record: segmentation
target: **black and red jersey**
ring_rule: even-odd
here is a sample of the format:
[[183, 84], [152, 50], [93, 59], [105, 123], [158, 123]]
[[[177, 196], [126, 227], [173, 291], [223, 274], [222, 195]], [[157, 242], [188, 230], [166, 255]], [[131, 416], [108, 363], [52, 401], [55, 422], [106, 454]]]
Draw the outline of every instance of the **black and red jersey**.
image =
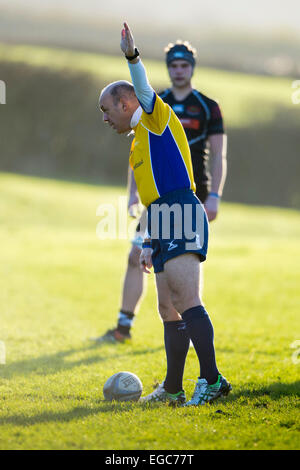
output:
[[170, 88], [158, 94], [164, 101], [169, 104], [180, 120], [184, 129], [189, 143], [191, 154], [195, 181], [197, 188], [196, 192], [199, 198], [204, 202], [210, 185], [210, 176], [208, 166], [208, 156], [207, 141], [209, 136], [215, 134], [224, 134], [224, 129], [223, 120], [220, 108], [217, 102], [211, 99], [194, 89], [191, 92], [184, 100], [180, 101], [176, 100]]

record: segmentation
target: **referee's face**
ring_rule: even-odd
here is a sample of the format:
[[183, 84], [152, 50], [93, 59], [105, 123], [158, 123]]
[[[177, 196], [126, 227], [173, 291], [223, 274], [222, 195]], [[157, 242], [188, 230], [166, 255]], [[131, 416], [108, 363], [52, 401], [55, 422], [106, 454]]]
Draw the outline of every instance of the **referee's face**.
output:
[[185, 60], [178, 59], [173, 61], [169, 64], [168, 69], [169, 75], [173, 86], [177, 88], [183, 88], [191, 84], [191, 80], [193, 73], [193, 67], [189, 62]]
[[100, 97], [99, 106], [103, 113], [103, 121], [109, 124], [117, 133], [121, 134], [127, 132], [131, 129], [130, 125], [131, 115], [129, 110], [127, 104], [122, 101], [115, 103], [112, 96], [109, 91], [105, 91]]

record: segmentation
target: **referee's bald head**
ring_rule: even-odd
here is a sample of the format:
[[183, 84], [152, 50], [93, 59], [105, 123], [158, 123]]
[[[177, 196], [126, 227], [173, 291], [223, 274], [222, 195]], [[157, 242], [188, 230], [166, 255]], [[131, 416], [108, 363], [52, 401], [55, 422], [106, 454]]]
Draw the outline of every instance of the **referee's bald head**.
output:
[[135, 91], [133, 85], [129, 82], [125, 80], [119, 80], [121, 81], [116, 81], [111, 83], [104, 88], [102, 90], [100, 94], [99, 100], [99, 104], [102, 97], [107, 94], [111, 94], [114, 104], [117, 105], [123, 97], [123, 99], [136, 99], [136, 96]]

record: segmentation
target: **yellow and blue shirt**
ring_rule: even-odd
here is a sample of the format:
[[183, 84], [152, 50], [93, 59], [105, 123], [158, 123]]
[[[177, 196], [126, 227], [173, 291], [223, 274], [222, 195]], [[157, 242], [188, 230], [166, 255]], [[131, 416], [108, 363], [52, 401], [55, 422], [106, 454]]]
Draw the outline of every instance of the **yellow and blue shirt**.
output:
[[135, 133], [135, 138], [132, 143], [130, 154], [130, 165], [133, 171], [139, 194], [142, 203], [147, 207], [158, 198], [169, 192], [185, 188], [195, 190], [195, 185], [190, 150], [185, 132], [179, 120], [173, 110], [158, 95], [154, 93], [152, 112], [147, 112], [143, 109], [137, 125], [133, 128]]

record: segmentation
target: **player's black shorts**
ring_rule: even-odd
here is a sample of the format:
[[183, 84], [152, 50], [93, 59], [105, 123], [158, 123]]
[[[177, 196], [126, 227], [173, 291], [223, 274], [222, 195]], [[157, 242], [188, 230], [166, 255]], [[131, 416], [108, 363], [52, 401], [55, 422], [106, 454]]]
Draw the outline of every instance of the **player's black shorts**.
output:
[[209, 193], [209, 189], [207, 185], [208, 184], [202, 184], [196, 183], [196, 195], [200, 201], [201, 203], [202, 201], [203, 205], [207, 198]]
[[188, 189], [182, 189], [170, 192], [153, 202], [148, 208], [148, 229], [151, 239], [153, 252], [151, 256], [155, 274], [164, 270], [164, 263], [170, 259], [186, 253], [194, 253], [198, 255], [200, 263], [206, 259], [208, 243], [208, 220], [203, 206], [192, 190]]

